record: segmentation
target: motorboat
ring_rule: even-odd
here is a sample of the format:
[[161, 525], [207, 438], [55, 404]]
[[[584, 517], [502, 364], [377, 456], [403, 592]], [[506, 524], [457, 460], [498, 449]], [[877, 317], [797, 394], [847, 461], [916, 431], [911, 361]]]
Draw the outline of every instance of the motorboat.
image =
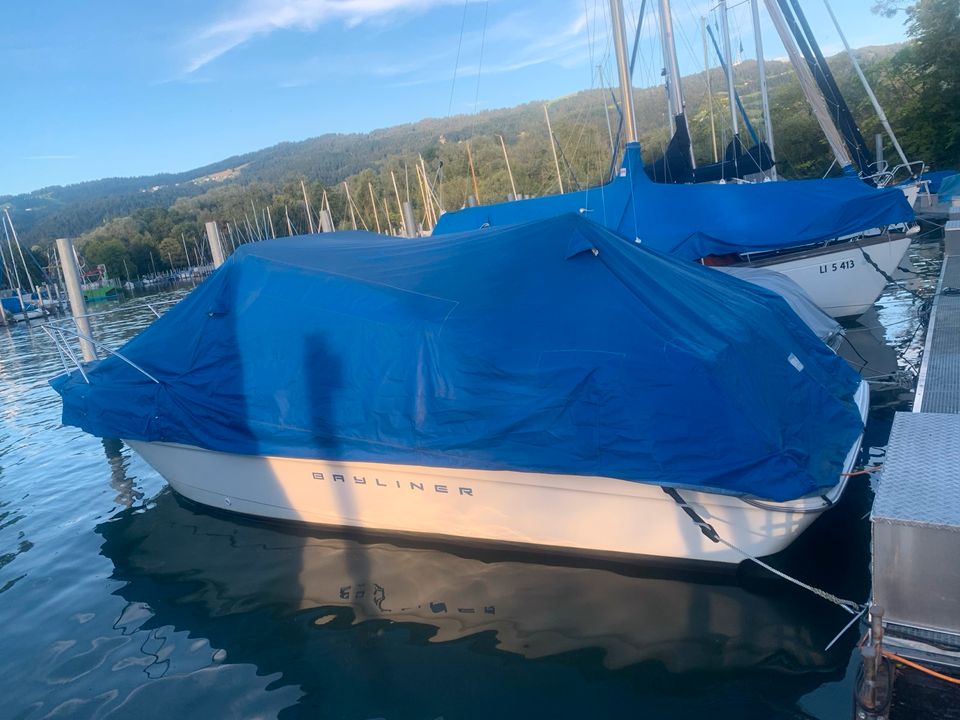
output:
[[360, 231], [304, 236], [242, 246], [215, 274], [150, 327], [104, 359], [70, 368], [50, 382], [63, 398], [63, 421], [102, 437], [121, 437], [165, 477], [176, 492], [198, 503], [242, 514], [304, 523], [597, 555], [663, 558], [729, 564], [776, 553], [837, 502], [856, 463], [869, 401], [868, 388], [773, 291], [633, 243], [579, 214], [570, 214], [522, 224], [441, 237], [393, 238]]

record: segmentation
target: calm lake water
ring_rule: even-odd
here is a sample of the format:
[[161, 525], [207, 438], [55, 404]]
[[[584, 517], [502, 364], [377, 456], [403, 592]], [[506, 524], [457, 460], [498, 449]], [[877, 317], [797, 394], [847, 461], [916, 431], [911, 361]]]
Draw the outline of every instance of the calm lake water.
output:
[[[498, 552], [353, 538], [214, 514], [177, 497], [151, 468], [118, 441], [101, 440], [60, 424], [60, 401], [46, 381], [61, 369], [57, 351], [38, 323], [0, 331], [0, 718], [446, 718], [832, 718], [850, 717], [857, 631], [848, 632], [829, 652], [823, 649], [849, 620], [844, 611], [747, 566], [729, 576], [697, 575], [669, 568], [574, 563]], [[863, 601], [868, 594], [870, 480], [860, 477], [837, 508], [819, 520], [777, 563], [835, 593]], [[908, 377], [923, 344], [913, 296], [893, 286], [860, 325], [850, 327], [861, 356]], [[894, 411], [911, 407], [912, 393], [891, 383], [874, 397], [862, 462], [881, 462]], [[114, 347], [148, 323], [152, 315], [130, 303], [96, 323], [97, 337]], [[934, 287], [940, 248], [934, 242], [912, 248], [911, 261], [920, 274], [905, 283], [928, 294]]]

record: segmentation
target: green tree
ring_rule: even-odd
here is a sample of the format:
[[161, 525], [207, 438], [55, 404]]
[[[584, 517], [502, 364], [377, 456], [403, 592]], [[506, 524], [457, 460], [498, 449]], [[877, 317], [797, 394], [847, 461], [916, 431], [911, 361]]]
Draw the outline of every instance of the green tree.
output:
[[960, 0], [917, 0], [909, 5], [895, 0], [887, 0], [876, 4], [873, 10], [889, 15], [904, 8], [908, 34], [913, 40], [893, 57], [889, 68], [900, 90], [898, 106], [892, 108], [892, 119], [900, 130], [902, 142], [921, 158], [936, 167], [950, 166], [960, 161], [960, 37]]
[[171, 237], [167, 237], [160, 241], [158, 249], [164, 265], [171, 268], [178, 267], [183, 267], [185, 263], [183, 248], [181, 242]]

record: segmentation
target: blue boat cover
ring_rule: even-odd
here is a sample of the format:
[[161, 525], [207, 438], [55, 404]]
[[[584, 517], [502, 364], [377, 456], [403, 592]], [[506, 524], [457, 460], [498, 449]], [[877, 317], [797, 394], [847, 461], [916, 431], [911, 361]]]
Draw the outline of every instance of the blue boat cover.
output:
[[4, 297], [0, 299], [0, 306], [9, 313], [19, 313], [24, 312], [24, 305], [28, 312], [38, 309], [36, 305], [28, 302], [21, 304], [19, 297]]
[[813, 493], [836, 484], [844, 458], [863, 428], [853, 397], [859, 378], [804, 325], [777, 294], [708, 268], [646, 250], [579, 216], [567, 215], [542, 221], [451, 236], [410, 239], [355, 232], [293, 237], [242, 246], [217, 272], [119, 351], [159, 380], [158, 384], [114, 356], [88, 368], [89, 384], [75, 371], [50, 381], [63, 398], [63, 422], [101, 436], [177, 442], [232, 453], [599, 476], [783, 500]]
[[948, 203], [960, 194], [960, 175], [955, 174], [942, 179], [938, 187], [938, 201]]
[[508, 225], [573, 212], [580, 213], [631, 240], [638, 240], [648, 247], [689, 260], [715, 255], [761, 252], [818, 243], [857, 232], [912, 220], [914, 212], [899, 188], [877, 189], [853, 178], [734, 184], [663, 184], [653, 182], [645, 175], [638, 143], [628, 144], [619, 176], [604, 186], [564, 194], [469, 208], [441, 215], [434, 231], [435, 235]]

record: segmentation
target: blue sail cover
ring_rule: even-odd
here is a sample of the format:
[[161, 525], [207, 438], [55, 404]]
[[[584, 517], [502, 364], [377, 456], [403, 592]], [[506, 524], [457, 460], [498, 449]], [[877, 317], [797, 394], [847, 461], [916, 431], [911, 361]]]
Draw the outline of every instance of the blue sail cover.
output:
[[836, 483], [845, 455], [863, 428], [853, 397], [859, 378], [806, 328], [778, 295], [705, 267], [646, 250], [581, 217], [570, 215], [462, 235], [409, 239], [353, 231], [246, 244], [198, 288], [119, 351], [161, 381], [155, 383], [114, 356], [88, 368], [89, 384], [76, 371], [50, 381], [63, 398], [63, 421], [96, 435], [182, 443], [232, 453], [599, 476], [783, 500], [817, 492]]
[[711, 184], [682, 185], [653, 183], [644, 173], [638, 143], [628, 144], [619, 176], [604, 186], [558, 195], [470, 208], [442, 214], [432, 234], [439, 235], [519, 223], [576, 211], [631, 240], [637, 239], [646, 246], [690, 261], [713, 255], [760, 252], [813, 244], [878, 227], [913, 220], [914, 212], [899, 188], [875, 189], [854, 178], [715, 185]]

